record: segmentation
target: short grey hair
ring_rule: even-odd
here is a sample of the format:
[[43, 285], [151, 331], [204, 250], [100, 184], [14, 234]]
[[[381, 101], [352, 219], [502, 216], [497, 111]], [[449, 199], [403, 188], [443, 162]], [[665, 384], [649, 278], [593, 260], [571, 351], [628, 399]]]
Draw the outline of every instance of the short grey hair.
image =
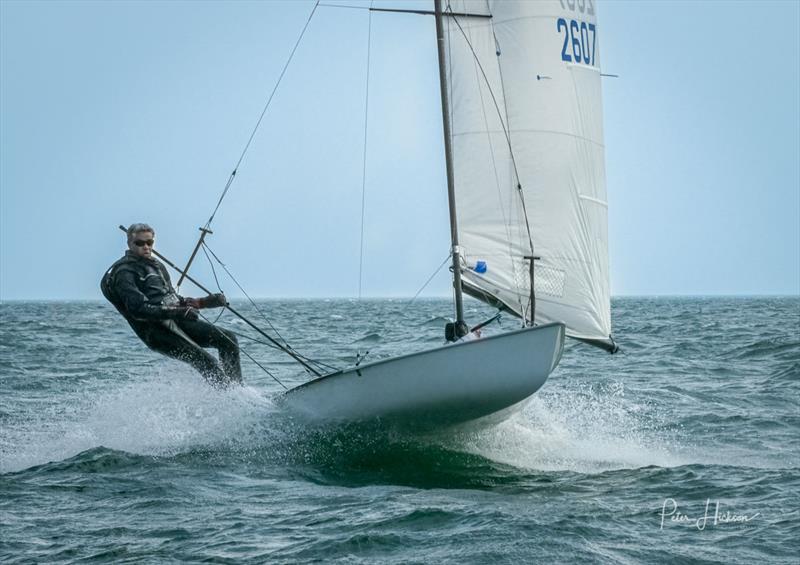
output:
[[145, 223], [134, 223], [129, 226], [127, 230], [127, 238], [128, 242], [132, 241], [137, 233], [144, 232], [150, 232], [155, 236], [155, 230], [149, 225]]

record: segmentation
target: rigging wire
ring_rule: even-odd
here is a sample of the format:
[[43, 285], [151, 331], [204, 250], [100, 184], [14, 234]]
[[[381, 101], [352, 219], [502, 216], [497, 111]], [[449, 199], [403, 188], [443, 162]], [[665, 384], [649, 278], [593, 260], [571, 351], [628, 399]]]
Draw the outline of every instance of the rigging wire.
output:
[[[370, 10], [368, 18], [367, 51], [365, 93], [364, 139], [362, 163], [362, 188], [361, 211], [360, 242], [359, 267], [358, 300], [362, 298], [364, 234], [365, 204], [366, 175], [367, 159], [367, 152], [369, 96], [370, 59], [371, 51], [371, 31], [372, 13]], [[370, 2], [371, 9], [373, 2]]]
[[[250, 335], [238, 332], [231, 330], [227, 330], [234, 334], [238, 337], [250, 340], [275, 350], [280, 350], [280, 348], [270, 343], [251, 336]], [[341, 370], [340, 368], [330, 365], [320, 361], [314, 361], [319, 366], [324, 367], [332, 371], [337, 371]]]
[[[256, 339], [246, 335], [233, 332], [237, 335], [253, 340], [268, 346], [274, 349], [284, 351], [289, 350], [300, 360], [314, 366], [318, 369], [322, 369], [323, 366], [329, 368], [330, 366], [307, 357], [294, 350], [270, 322], [252, 299], [248, 295], [226, 267], [213, 252], [204, 241], [202, 243], [203, 251], [210, 265], [218, 290], [223, 293], [217, 276], [215, 268], [209, 256], [209, 251], [223, 267], [229, 276], [250, 301], [254, 307], [284, 343], [280, 344], [277, 340], [272, 344], [262, 341]], [[203, 316], [205, 320], [215, 325], [225, 312], [225, 308], [222, 308], [214, 321], [210, 322], [207, 317]], [[263, 369], [264, 368], [249, 355], [247, 356]]]
[[[214, 265], [206, 250], [204, 245], [202, 249], [205, 256], [209, 263], [217, 288], [219, 292], [224, 294], [218, 279]], [[216, 324], [222, 316], [226, 309], [222, 308], [218, 314], [216, 318], [212, 324]]]
[[203, 252], [209, 263], [217, 288], [221, 292], [223, 292], [217, 276], [215, 268], [213, 262], [210, 257], [207, 250], [205, 244], [202, 247]]
[[223, 200], [227, 194], [236, 176], [238, 169], [242, 162], [273, 99], [274, 96], [289, 66], [315, 12], [319, 4], [319, 0], [317, 0], [283, 68], [274, 87], [271, 92], [265, 105], [232, 172], [229, 177], [218, 201], [214, 209], [205, 226], [206, 230], [209, 228]]
[[292, 347], [267, 317], [265, 313], [261, 310], [257, 304], [244, 289], [227, 267], [219, 258], [207, 244], [203, 241], [203, 246], [220, 265], [237, 287], [245, 296], [253, 307], [282, 342], [283, 347], [290, 351], [296, 356], [302, 360], [320, 369], [322, 364], [318, 361], [308, 357], [302, 354]]
[[427, 280], [406, 305], [411, 305], [414, 301], [421, 293], [427, 286], [436, 275], [440, 272], [443, 267], [451, 257], [453, 255], [449, 252], [442, 262], [430, 276]]
[[245, 296], [256, 311], [260, 314], [262, 318], [269, 326], [283, 343], [283, 344], [291, 349], [287, 341], [279, 332], [270, 321], [233, 275], [227, 267], [219, 258], [208, 245], [204, 243], [203, 246], [211, 255], [223, 269], [237, 287]]
[[372, 10], [372, 1], [369, 8], [362, 6], [357, 6], [337, 4], [320, 3], [319, 5], [320, 7], [331, 8], [354, 9], [365, 10]]

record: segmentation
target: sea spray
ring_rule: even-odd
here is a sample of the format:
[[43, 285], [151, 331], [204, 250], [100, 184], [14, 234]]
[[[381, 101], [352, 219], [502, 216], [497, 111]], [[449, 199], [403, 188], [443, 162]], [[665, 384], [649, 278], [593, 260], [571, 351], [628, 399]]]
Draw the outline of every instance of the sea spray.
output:
[[457, 435], [461, 447], [468, 451], [521, 469], [545, 471], [571, 471], [585, 473], [596, 473], [611, 470], [655, 466], [677, 466], [685, 463], [674, 434], [659, 418], [654, 406], [625, 397], [624, 383], [612, 381], [601, 385], [585, 384], [566, 386], [556, 384], [534, 396], [524, 411], [505, 422], [485, 430]]
[[247, 386], [221, 390], [210, 387], [198, 374], [178, 363], [168, 361], [156, 374], [138, 373], [133, 380], [111, 385], [105, 390], [90, 390], [60, 415], [52, 412], [33, 414], [28, 426], [18, 428], [14, 448], [3, 454], [0, 470], [7, 472], [69, 457], [98, 446], [141, 455], [170, 456], [199, 447], [230, 445], [249, 436], [248, 430], [264, 422], [273, 408], [270, 400], [257, 390]]

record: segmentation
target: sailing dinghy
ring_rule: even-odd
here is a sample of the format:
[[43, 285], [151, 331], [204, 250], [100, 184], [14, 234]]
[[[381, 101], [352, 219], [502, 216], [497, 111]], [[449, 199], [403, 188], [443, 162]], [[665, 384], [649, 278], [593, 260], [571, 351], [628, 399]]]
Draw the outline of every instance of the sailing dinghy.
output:
[[319, 423], [392, 421], [432, 427], [470, 422], [495, 422], [519, 410], [542, 385], [561, 359], [565, 335], [615, 352], [616, 346], [611, 337], [606, 194], [596, 13], [593, 0], [450, 0], [443, 10], [441, 0], [435, 0], [433, 11], [414, 11], [435, 16], [436, 26], [452, 244], [451, 248], [456, 320], [450, 333], [464, 334], [463, 292], [520, 317], [522, 329], [357, 366], [323, 375], [284, 393], [280, 399], [293, 413]]
[[[369, 9], [378, 12], [401, 12], [435, 16], [450, 223], [455, 320], [444, 328], [449, 345], [324, 373], [325, 364], [306, 358], [279, 336], [273, 337], [228, 305], [228, 310], [305, 368], [315, 378], [280, 395], [279, 401], [296, 416], [322, 424], [386, 421], [431, 428], [468, 423], [494, 423], [521, 409], [560, 362], [566, 336], [613, 352], [617, 349], [611, 336], [606, 193], [597, 22], [593, 0], [450, 0], [443, 10], [441, 0], [434, 0], [433, 10]], [[521, 329], [472, 340], [463, 312], [463, 292], [520, 318]], [[242, 291], [242, 287], [204, 241], [272, 97], [265, 107], [183, 271], [157, 253], [184, 277], [210, 292], [187, 273], [200, 248], [209, 251]], [[295, 46], [295, 51], [318, 5], [317, 1]], [[285, 388], [282, 382], [243, 350], [241, 350]]]

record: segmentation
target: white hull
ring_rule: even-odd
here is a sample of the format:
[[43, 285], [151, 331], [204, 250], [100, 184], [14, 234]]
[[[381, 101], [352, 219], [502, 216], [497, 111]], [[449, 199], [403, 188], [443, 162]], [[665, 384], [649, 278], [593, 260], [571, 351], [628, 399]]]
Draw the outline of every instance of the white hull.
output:
[[565, 332], [564, 324], [553, 323], [475, 340], [448, 345], [434, 349], [371, 363], [323, 376], [286, 392], [281, 398], [290, 410], [311, 422], [328, 424], [366, 422], [378, 420], [423, 427], [450, 425], [484, 419], [489, 422], [501, 420], [523, 407], [526, 400], [542, 386], [561, 358]]

